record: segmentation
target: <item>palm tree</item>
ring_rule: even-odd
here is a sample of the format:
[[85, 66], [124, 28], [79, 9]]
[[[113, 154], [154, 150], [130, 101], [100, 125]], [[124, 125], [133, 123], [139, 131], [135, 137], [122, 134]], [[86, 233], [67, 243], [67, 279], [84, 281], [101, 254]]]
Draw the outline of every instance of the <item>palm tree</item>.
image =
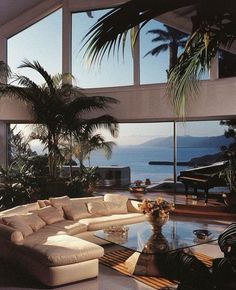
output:
[[175, 107], [178, 113], [183, 114], [187, 97], [197, 93], [197, 81], [205, 70], [209, 68], [212, 58], [214, 58], [218, 49], [222, 47], [229, 49], [236, 37], [236, 8], [235, 1], [228, 0], [224, 1], [207, 0], [145, 0], [131, 0], [111, 10], [97, 21], [85, 36], [84, 41], [86, 48], [85, 55], [92, 62], [101, 61], [105, 53], [112, 54], [120, 48], [125, 41], [128, 30], [140, 24], [141, 28], [150, 20], [168, 12], [178, 9], [190, 6], [196, 10], [196, 15], [191, 18], [193, 24], [192, 33], [183, 53], [179, 58], [177, 63], [170, 71], [167, 90], [168, 95], [172, 98]]
[[33, 70], [40, 74], [46, 82], [42, 85], [38, 85], [26, 76], [17, 76], [16, 79], [20, 86], [14, 86], [7, 83], [2, 89], [4, 95], [13, 96], [30, 104], [35, 117], [35, 123], [40, 125], [36, 125], [36, 130], [31, 137], [39, 139], [44, 144], [48, 151], [48, 156], [49, 176], [55, 178], [57, 166], [60, 158], [60, 151], [58, 147], [60, 140], [69, 134], [72, 136], [74, 132], [80, 132], [81, 127], [88, 123], [97, 128], [104, 127], [110, 129], [111, 134], [115, 135], [118, 129], [117, 121], [112, 116], [104, 114], [98, 117], [92, 118], [85, 118], [86, 114], [95, 110], [102, 111], [106, 109], [111, 105], [118, 103], [114, 98], [99, 96], [88, 97], [83, 94], [82, 90], [67, 83], [65, 84], [61, 81], [66, 77], [70, 77], [68, 74], [64, 75], [60, 74], [53, 76], [49, 75], [37, 61], [32, 62], [26, 61], [18, 68], [28, 68]]
[[73, 138], [73, 142], [72, 149], [70, 145], [71, 144], [66, 143], [62, 144], [62, 147], [61, 152], [63, 152], [63, 154], [66, 160], [70, 160], [74, 157], [78, 159], [81, 167], [85, 166], [84, 165], [84, 160], [88, 159], [89, 161], [89, 167], [90, 165], [90, 155], [92, 151], [96, 151], [98, 150], [104, 153], [104, 156], [108, 159], [110, 159], [112, 154], [112, 149], [115, 144], [114, 142], [110, 141], [105, 141], [105, 138], [100, 134], [91, 134], [91, 135], [84, 132]]
[[147, 52], [145, 56], [149, 55], [156, 56], [157, 56], [162, 52], [169, 50], [169, 71], [176, 65], [178, 56], [178, 50], [179, 48], [183, 48], [186, 44], [186, 40], [188, 36], [188, 34], [184, 33], [173, 28], [167, 25], [163, 26], [167, 29], [165, 30], [161, 29], [157, 29], [149, 30], [148, 33], [156, 35], [152, 40], [152, 42], [160, 42], [161, 44], [157, 46], [148, 52]]

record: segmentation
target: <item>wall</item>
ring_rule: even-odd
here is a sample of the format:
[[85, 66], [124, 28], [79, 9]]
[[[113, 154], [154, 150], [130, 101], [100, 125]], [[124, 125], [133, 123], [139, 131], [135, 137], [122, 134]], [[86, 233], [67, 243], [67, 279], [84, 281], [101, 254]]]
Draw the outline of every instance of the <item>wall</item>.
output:
[[[135, 122], [139, 121], [143, 122], [152, 121], [163, 121], [178, 120], [178, 117], [174, 113], [170, 100], [165, 95], [165, 84], [158, 84], [154, 85], [133, 86], [110, 88], [88, 89], [84, 91], [89, 95], [100, 95], [109, 96], [117, 98], [120, 102], [119, 104], [114, 106], [109, 112], [121, 122]], [[201, 88], [198, 96], [190, 99], [187, 106], [186, 115], [186, 120], [192, 120], [197, 119], [202, 120], [228, 118], [236, 116], [236, 100], [235, 96], [236, 92], [236, 78], [228, 78], [209, 81], [201, 81]], [[0, 120], [13, 122], [28, 122], [33, 121], [33, 117], [30, 112], [30, 108], [23, 103], [10, 99], [0, 99]]]

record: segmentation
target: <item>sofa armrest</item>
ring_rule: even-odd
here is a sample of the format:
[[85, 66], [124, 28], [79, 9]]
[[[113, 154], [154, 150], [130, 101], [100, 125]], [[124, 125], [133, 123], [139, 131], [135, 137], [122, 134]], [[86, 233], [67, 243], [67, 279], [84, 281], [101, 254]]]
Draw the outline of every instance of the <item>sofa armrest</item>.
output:
[[22, 244], [22, 243], [24, 239], [23, 234], [15, 229], [6, 225], [2, 224], [0, 224], [0, 238], [6, 239], [16, 244]]
[[138, 213], [142, 213], [140, 210], [138, 205], [142, 202], [139, 201], [130, 199], [127, 201], [127, 206], [128, 212]]

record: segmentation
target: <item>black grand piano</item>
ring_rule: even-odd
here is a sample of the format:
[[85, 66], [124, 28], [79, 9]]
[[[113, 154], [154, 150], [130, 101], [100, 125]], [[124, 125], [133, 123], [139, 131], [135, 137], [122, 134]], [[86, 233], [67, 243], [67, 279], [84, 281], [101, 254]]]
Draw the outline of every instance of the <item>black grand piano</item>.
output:
[[223, 162], [218, 162], [208, 166], [200, 167], [192, 169], [181, 171], [180, 174], [177, 179], [183, 183], [185, 187], [186, 199], [187, 197], [189, 192], [188, 191], [189, 187], [193, 187], [194, 189], [194, 194], [198, 195], [197, 194], [197, 190], [199, 189], [203, 189], [205, 193], [205, 203], [209, 202], [208, 201], [208, 193], [209, 189], [214, 187], [221, 186], [226, 186], [225, 181], [223, 177], [219, 175], [224, 169], [227, 165], [227, 161], [221, 161]]

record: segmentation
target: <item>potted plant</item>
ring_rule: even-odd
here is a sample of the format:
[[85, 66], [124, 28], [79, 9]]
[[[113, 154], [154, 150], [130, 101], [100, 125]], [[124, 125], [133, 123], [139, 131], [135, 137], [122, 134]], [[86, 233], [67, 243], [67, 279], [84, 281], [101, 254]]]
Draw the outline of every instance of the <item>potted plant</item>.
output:
[[67, 193], [70, 197], [87, 196], [91, 196], [95, 188], [98, 178], [96, 171], [96, 167], [91, 167], [85, 168], [87, 167], [83, 166], [79, 168], [79, 169], [76, 173], [76, 174], [72, 179], [67, 182]]

